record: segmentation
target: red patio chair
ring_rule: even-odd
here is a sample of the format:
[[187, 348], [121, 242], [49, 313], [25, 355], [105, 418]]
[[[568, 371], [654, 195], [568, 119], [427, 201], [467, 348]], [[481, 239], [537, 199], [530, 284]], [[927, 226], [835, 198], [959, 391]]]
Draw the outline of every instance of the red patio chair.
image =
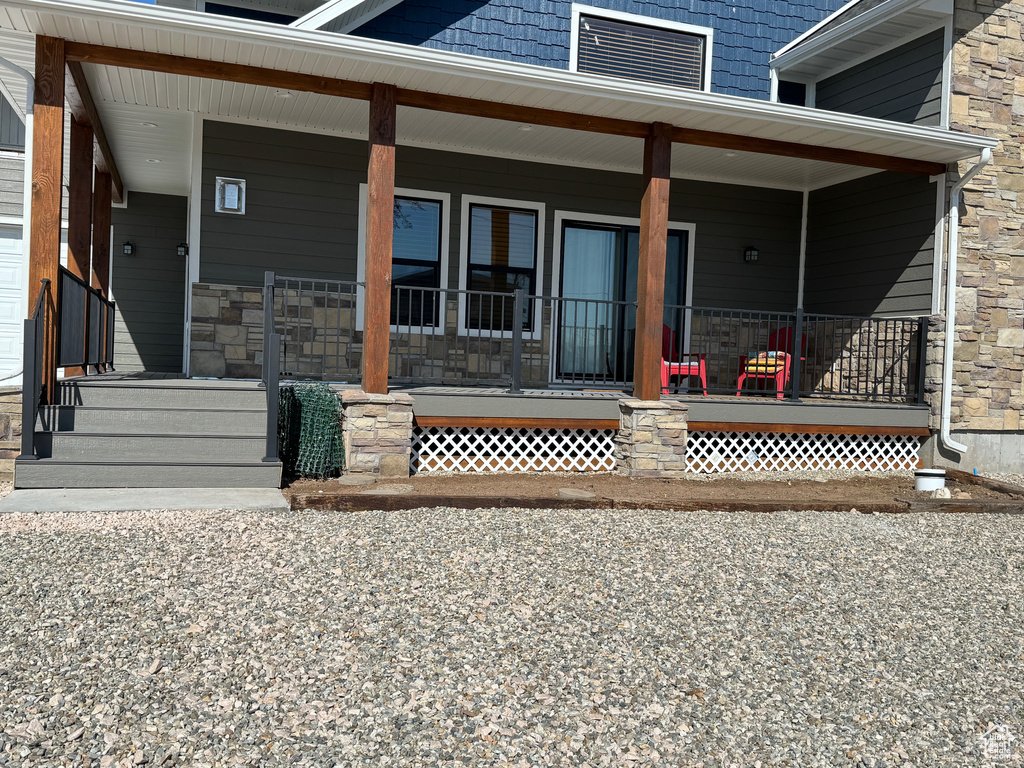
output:
[[698, 376], [703, 389], [703, 395], [707, 397], [707, 382], [705, 354], [683, 355], [684, 360], [680, 360], [676, 352], [675, 335], [669, 326], [663, 323], [663, 341], [661, 375], [662, 393], [667, 393], [670, 386], [670, 377], [674, 375], [683, 376]]
[[[740, 356], [740, 373], [737, 384], [737, 397], [741, 396], [741, 392], [744, 381], [749, 378], [768, 380], [774, 379], [777, 399], [783, 399], [789, 382], [795, 329], [791, 326], [777, 330], [768, 336], [768, 350], [760, 353], [753, 359], [744, 356]], [[808, 338], [803, 334], [801, 338], [801, 360], [804, 360]]]

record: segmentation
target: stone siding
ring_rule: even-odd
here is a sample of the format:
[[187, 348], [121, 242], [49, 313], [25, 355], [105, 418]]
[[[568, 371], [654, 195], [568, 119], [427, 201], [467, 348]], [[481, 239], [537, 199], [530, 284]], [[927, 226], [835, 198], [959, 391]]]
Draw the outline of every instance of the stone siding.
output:
[[404, 394], [388, 395], [367, 393], [360, 390], [346, 390], [341, 393], [342, 425], [346, 474], [372, 474], [392, 478], [409, 476], [413, 425], [413, 397]]
[[[1024, 0], [998, 3], [987, 0], [955, 0], [953, 75], [950, 126], [955, 130], [982, 134], [1001, 140], [990, 163], [966, 186], [961, 207], [961, 219], [951, 423], [953, 430], [988, 431], [1019, 430], [1024, 401], [1024, 224], [1024, 158], [1021, 151], [1024, 132], [1024, 44], [1021, 22], [1024, 17]], [[935, 327], [930, 346], [929, 377], [942, 356], [941, 327]], [[937, 387], [932, 388], [933, 427], [937, 428], [941, 401]], [[962, 175], [972, 164], [965, 161], [958, 170]]]
[[192, 288], [190, 375], [196, 377], [259, 379], [262, 374], [263, 325], [263, 288], [205, 284], [197, 283]]
[[674, 400], [644, 401], [633, 398], [619, 399], [620, 424], [615, 451], [618, 474], [636, 477], [682, 477], [686, 475], [687, 405]]
[[15, 459], [20, 453], [20, 443], [22, 432], [22, 395], [20, 387], [5, 387], [0, 390], [0, 481], [7, 482], [13, 481]]

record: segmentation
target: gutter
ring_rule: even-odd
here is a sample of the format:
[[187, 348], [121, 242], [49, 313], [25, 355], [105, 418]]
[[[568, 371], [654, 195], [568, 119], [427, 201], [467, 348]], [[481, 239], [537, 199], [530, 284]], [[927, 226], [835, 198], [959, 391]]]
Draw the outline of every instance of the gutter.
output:
[[992, 154], [991, 149], [985, 148], [976, 164], [967, 171], [951, 189], [949, 198], [948, 249], [946, 286], [945, 327], [940, 434], [940, 442], [942, 446], [960, 455], [967, 451], [967, 446], [953, 440], [950, 433], [952, 384], [956, 304], [956, 288], [959, 229], [959, 200], [963, 189], [979, 171], [991, 161]]
[[[25, 127], [25, 138], [23, 190], [22, 233], [22, 255], [24, 261], [29, 254], [28, 247], [30, 238], [32, 203], [33, 130], [34, 96], [35, 83], [33, 75], [27, 70], [0, 56], [0, 66], [5, 68], [24, 78], [26, 82]], [[21, 378], [23, 371], [19, 371], [3, 379], [4, 383], [16, 383]], [[25, 291], [26, 303], [32, 302], [31, 291]], [[27, 305], [22, 315], [26, 317], [29, 311]], [[27, 275], [25, 281], [27, 286]]]

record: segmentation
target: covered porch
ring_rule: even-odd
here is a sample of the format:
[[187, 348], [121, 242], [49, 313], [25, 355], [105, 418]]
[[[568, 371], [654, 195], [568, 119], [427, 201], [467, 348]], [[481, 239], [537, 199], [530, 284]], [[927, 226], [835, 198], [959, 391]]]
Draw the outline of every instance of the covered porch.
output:
[[[927, 317], [938, 311], [943, 225], [940, 208], [947, 164], [975, 156], [992, 143], [981, 137], [739, 98], [670, 89], [310, 31], [224, 21], [199, 14], [101, 2], [22, 0], [4, 9], [3, 26], [37, 36], [37, 111], [34, 138], [31, 285], [56, 284], [61, 189], [52, 182], [62, 154], [64, 109], [96, 139], [72, 141], [71, 199], [90, 200], [92, 232], [104, 228], [104, 185], [76, 169], [101, 159], [116, 200], [127, 189], [127, 209], [114, 211], [112, 274], [123, 338], [145, 371], [147, 350], [180, 335], [181, 364], [165, 358], [159, 367], [197, 377], [266, 379], [271, 364], [284, 379], [322, 378], [382, 395], [399, 386], [497, 387], [528, 402], [541, 391], [632, 396], [647, 403], [681, 396], [716, 416], [696, 423], [807, 427], [794, 411], [834, 400], [828, 429], [881, 430], [887, 407], [918, 414], [900, 429], [926, 429]], [[43, 404], [57, 392], [56, 296], [49, 296], [37, 381]], [[92, 245], [92, 272], [104, 261], [103, 239]], [[140, 248], [125, 231], [145, 232], [152, 253]], [[878, 408], [871, 425], [853, 412]], [[139, 270], [140, 258], [154, 258], [157, 270]], [[264, 341], [279, 336], [279, 356]]]

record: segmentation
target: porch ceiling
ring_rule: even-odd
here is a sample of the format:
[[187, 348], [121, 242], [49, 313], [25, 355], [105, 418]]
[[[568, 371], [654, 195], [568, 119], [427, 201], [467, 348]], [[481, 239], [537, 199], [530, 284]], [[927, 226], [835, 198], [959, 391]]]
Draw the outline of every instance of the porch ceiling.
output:
[[[344, 36], [150, 6], [103, 0], [12, 0], [0, 8], [0, 28], [57, 36], [73, 41], [254, 66], [362, 82], [389, 82], [406, 89], [635, 121], [669, 123], [675, 126], [943, 163], [969, 158], [996, 142], [982, 137], [722, 95], [680, 90]], [[363, 102], [299, 92], [283, 99], [272, 88], [86, 64], [85, 69], [128, 188], [183, 194], [189, 165], [185, 123], [192, 112], [223, 120], [250, 120], [297, 130], [365, 137], [367, 108]], [[399, 142], [570, 165], [637, 171], [640, 167], [642, 144], [636, 139], [537, 126], [525, 131], [513, 122], [402, 108], [399, 114]], [[868, 169], [831, 163], [676, 144], [673, 153], [673, 175], [747, 184], [801, 189], [819, 187], [872, 172]], [[141, 132], [142, 121], [158, 124]]]

